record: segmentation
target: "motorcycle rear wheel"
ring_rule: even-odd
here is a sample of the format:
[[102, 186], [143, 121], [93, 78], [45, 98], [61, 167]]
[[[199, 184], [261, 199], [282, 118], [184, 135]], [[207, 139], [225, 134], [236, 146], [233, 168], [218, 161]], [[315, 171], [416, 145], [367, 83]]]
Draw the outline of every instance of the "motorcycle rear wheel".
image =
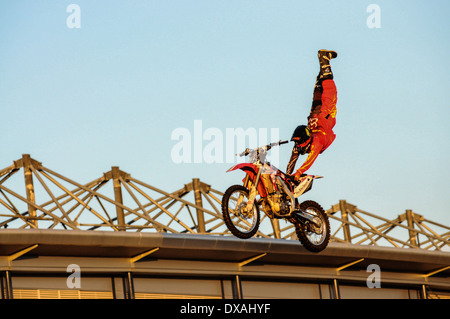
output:
[[296, 222], [295, 225], [296, 233], [299, 240], [306, 249], [312, 252], [319, 252], [323, 250], [327, 247], [330, 237], [330, 226], [329, 222], [328, 217], [323, 209], [317, 202], [311, 201], [305, 201], [300, 204], [301, 210], [310, 214], [314, 216], [314, 220], [318, 226], [317, 226], [312, 223], [308, 222], [302, 223]]
[[239, 185], [233, 185], [226, 190], [222, 199], [222, 212], [225, 224], [232, 234], [241, 239], [247, 239], [253, 237], [258, 230], [260, 221], [260, 215], [258, 206], [255, 201], [253, 208], [250, 212], [246, 212], [245, 209], [247, 205], [249, 197], [249, 192], [246, 187]]

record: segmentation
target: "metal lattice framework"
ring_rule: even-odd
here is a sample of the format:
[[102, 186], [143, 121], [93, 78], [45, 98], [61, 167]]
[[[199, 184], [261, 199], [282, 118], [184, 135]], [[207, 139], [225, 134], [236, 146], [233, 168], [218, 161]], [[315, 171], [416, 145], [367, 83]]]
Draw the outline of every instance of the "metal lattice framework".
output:
[[[45, 167], [26, 153], [11, 165], [0, 170], [0, 228], [47, 229], [136, 231], [222, 235], [231, 235], [224, 223], [221, 212], [221, 200], [223, 193], [196, 179], [175, 192], [169, 193], [139, 180], [115, 167], [98, 178], [86, 184], [80, 184]], [[433, 222], [409, 210], [391, 221], [387, 219], [361, 210], [345, 201], [341, 201], [327, 210], [332, 226], [332, 241], [360, 244], [442, 250], [450, 250], [450, 227]], [[295, 230], [292, 224], [277, 220], [272, 220], [263, 215], [260, 228], [256, 236], [290, 239], [296, 239]], [[16, 178], [21, 170], [24, 178]]]
[[358, 244], [414, 248], [419, 248], [433, 250], [450, 250], [450, 227], [435, 222], [427, 219], [422, 215], [415, 213], [411, 210], [407, 210], [402, 214], [391, 220], [373, 214], [360, 209], [356, 206], [342, 200], [337, 204], [333, 205], [327, 212], [330, 219], [338, 224], [332, 238], [334, 241]]

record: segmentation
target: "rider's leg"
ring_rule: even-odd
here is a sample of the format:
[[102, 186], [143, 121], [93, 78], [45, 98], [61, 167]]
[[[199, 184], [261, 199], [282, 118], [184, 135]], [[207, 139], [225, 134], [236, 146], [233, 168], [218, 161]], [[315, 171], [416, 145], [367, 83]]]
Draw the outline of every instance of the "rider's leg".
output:
[[320, 74], [319, 74], [316, 79], [313, 94], [312, 104], [310, 113], [310, 117], [314, 115], [315, 114], [319, 114], [320, 112], [320, 107], [322, 103], [322, 101], [321, 103], [323, 89], [322, 84], [322, 80], [320, 80]]
[[[321, 83], [322, 91], [321, 99], [323, 105], [327, 104], [328, 105], [333, 102], [333, 98], [336, 96], [336, 88], [335, 84], [333, 80], [333, 73], [330, 64], [330, 60], [336, 58], [338, 54], [334, 51], [324, 50], [318, 50], [318, 56], [320, 67], [318, 78]], [[326, 110], [329, 107], [325, 107]]]
[[313, 117], [321, 113], [321, 107], [323, 103], [322, 101], [323, 87], [323, 81], [329, 80], [333, 80], [333, 75], [330, 64], [330, 60], [337, 57], [337, 53], [334, 51], [322, 50], [318, 50], [318, 56], [320, 67], [319, 73], [316, 79], [313, 95], [313, 99], [311, 108], [310, 117]]
[[337, 57], [336, 51], [318, 50], [318, 57], [320, 66], [320, 70], [315, 82], [311, 112], [308, 118], [309, 122], [308, 125], [314, 130], [320, 117], [324, 117], [326, 120], [330, 119], [332, 123], [328, 123], [331, 128], [333, 127], [335, 122], [337, 94], [336, 87], [333, 79], [333, 75], [330, 64], [330, 60]]
[[337, 91], [336, 86], [334, 80], [324, 80], [322, 84], [323, 88], [323, 92], [321, 96], [322, 108], [322, 115], [326, 117], [335, 117], [336, 113]]

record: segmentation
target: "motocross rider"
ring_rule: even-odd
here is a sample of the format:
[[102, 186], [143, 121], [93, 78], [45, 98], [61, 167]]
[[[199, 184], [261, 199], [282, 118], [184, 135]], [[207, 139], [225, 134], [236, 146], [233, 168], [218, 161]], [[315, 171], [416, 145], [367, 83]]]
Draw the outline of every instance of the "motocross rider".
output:
[[292, 176], [295, 181], [299, 180], [302, 174], [310, 168], [319, 155], [331, 145], [336, 136], [332, 130], [336, 122], [336, 112], [337, 92], [330, 65], [330, 60], [336, 58], [337, 54], [335, 51], [319, 50], [318, 55], [320, 70], [316, 80], [313, 95], [312, 107], [308, 119], [308, 125], [300, 125], [294, 131], [291, 139], [295, 144], [292, 151], [291, 157], [287, 166], [286, 173], [291, 176], [299, 155], [309, 154], [306, 160], [303, 164]]

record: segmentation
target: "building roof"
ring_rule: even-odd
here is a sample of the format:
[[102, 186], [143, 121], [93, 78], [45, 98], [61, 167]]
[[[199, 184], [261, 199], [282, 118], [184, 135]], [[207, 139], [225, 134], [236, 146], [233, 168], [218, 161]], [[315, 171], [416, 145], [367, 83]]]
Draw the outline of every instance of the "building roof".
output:
[[[358, 269], [366, 269], [369, 264], [377, 264], [382, 269], [396, 272], [413, 273], [426, 276], [436, 272], [435, 276], [450, 277], [450, 263], [450, 252], [434, 251], [410, 248], [398, 248], [338, 243], [333, 242], [323, 251], [319, 253], [312, 253], [303, 248], [299, 242], [294, 240], [257, 238], [244, 240], [229, 236], [221, 236], [182, 234], [90, 231], [56, 230], [25, 230], [10, 229], [0, 231], [0, 256], [12, 256], [19, 253], [25, 249], [34, 246], [27, 254], [35, 256], [86, 257], [102, 257], [133, 258], [157, 248], [151, 255], [151, 259], [169, 259], [244, 263], [255, 257], [259, 257], [255, 262], [262, 264], [291, 265], [339, 268], [359, 260], [356, 264], [348, 266]], [[142, 256], [143, 262], [147, 258]]]

